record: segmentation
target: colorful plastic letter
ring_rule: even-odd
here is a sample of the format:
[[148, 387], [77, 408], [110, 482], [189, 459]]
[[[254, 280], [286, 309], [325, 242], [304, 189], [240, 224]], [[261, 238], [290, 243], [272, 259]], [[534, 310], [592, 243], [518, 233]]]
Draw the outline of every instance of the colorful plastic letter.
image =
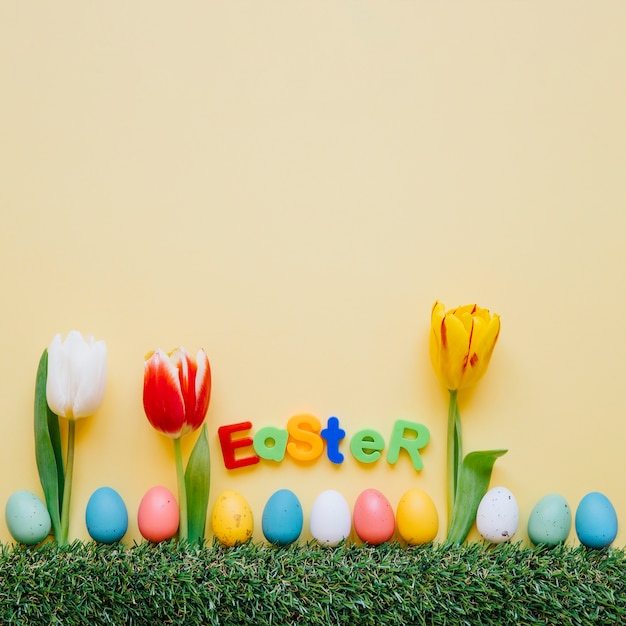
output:
[[[398, 460], [400, 449], [403, 448], [408, 452], [415, 470], [420, 471], [423, 467], [423, 463], [419, 451], [422, 448], [429, 442], [430, 437], [430, 433], [427, 427], [421, 424], [404, 420], [397, 420], [394, 424], [390, 441], [387, 459], [390, 464], [395, 464]], [[414, 437], [404, 437], [407, 431], [414, 433]]]
[[339, 442], [344, 439], [346, 434], [344, 430], [339, 427], [339, 421], [337, 417], [330, 417], [327, 422], [327, 427], [321, 431], [321, 437], [325, 439], [327, 443], [327, 456], [332, 463], [341, 464], [344, 459], [344, 455], [339, 450]]
[[254, 445], [251, 437], [243, 437], [236, 439], [232, 439], [232, 434], [238, 432], [251, 430], [253, 424], [248, 421], [219, 427], [218, 434], [225, 467], [228, 469], [234, 469], [256, 464], [259, 462], [259, 457], [255, 455], [240, 458], [236, 458], [234, 450]]
[[356, 460], [362, 463], [373, 463], [379, 460], [381, 456], [381, 452], [384, 448], [385, 442], [381, 434], [372, 429], [364, 429], [354, 434], [350, 441], [350, 449], [352, 454]]
[[272, 426], [268, 426], [260, 429], [254, 436], [253, 443], [255, 452], [263, 459], [281, 462], [284, 458], [288, 437], [288, 433], [285, 429], [281, 429]]
[[287, 423], [287, 429], [292, 440], [287, 445], [287, 452], [295, 459], [301, 461], [310, 461], [319, 457], [323, 451], [323, 441], [320, 435], [321, 423], [315, 416], [307, 414], [302, 414], [291, 417]]

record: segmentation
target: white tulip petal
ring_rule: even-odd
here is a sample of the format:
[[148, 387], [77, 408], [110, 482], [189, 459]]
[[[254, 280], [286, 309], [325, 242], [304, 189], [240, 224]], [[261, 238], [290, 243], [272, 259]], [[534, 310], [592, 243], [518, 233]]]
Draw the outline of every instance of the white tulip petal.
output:
[[77, 331], [71, 331], [63, 343], [59, 334], [55, 336], [48, 350], [48, 372], [46, 392], [49, 407], [57, 415], [71, 419], [92, 415], [102, 403], [106, 378], [106, 344], [102, 341], [95, 342], [91, 335], [86, 339]]
[[209, 363], [208, 358], [204, 350], [200, 349], [197, 353], [196, 358], [197, 369], [195, 383], [195, 389], [196, 397], [199, 396], [202, 388], [205, 383], [205, 379], [206, 373], [209, 368]]
[[90, 347], [81, 334], [76, 331], [71, 331], [64, 344], [65, 352], [65, 363], [67, 370], [67, 401], [72, 407], [72, 413], [73, 417], [79, 417], [75, 412], [76, 399], [85, 385], [90, 385], [88, 369], [90, 361]]
[[73, 406], [73, 414], [75, 418], [87, 417], [94, 414], [103, 402], [105, 390], [107, 369], [106, 356], [106, 345], [102, 340], [93, 344], [89, 351], [87, 357], [82, 363], [81, 380], [74, 399]]
[[63, 348], [61, 335], [57, 334], [53, 339], [48, 349], [48, 369], [46, 385], [46, 392], [47, 402], [51, 410], [57, 415], [65, 417], [67, 408], [66, 399], [67, 395], [66, 390], [65, 376], [62, 375], [63, 367]]

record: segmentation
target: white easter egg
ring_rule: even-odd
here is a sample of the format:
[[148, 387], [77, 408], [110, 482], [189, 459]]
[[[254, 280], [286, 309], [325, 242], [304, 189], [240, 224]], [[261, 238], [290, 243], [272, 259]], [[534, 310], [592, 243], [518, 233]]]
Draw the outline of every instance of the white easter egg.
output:
[[518, 505], [511, 491], [503, 487], [494, 487], [485, 494], [481, 500], [477, 511], [476, 522], [477, 529], [483, 538], [493, 543], [502, 543], [511, 539], [517, 530], [519, 521], [519, 510]]
[[311, 535], [320, 545], [333, 547], [337, 545], [350, 534], [352, 521], [350, 507], [345, 499], [338, 491], [328, 490], [321, 493], [314, 502], [311, 509], [309, 522]]

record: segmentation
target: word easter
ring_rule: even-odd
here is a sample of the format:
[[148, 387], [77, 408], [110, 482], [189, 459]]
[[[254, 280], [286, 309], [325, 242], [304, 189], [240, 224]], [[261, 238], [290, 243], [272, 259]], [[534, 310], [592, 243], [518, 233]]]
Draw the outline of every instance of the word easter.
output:
[[[289, 418], [285, 429], [272, 426], [263, 427], [255, 433], [253, 437], [236, 435], [250, 430], [254, 426], [248, 421], [218, 427], [218, 433], [224, 464], [227, 469], [235, 469], [257, 464], [261, 459], [282, 463], [286, 453], [295, 460], [304, 462], [316, 460], [322, 455], [325, 446], [328, 459], [335, 464], [343, 464], [344, 456], [339, 449], [340, 443], [346, 436], [346, 432], [341, 428], [338, 417], [329, 417], [325, 429], [318, 418], [309, 414], [300, 414]], [[400, 419], [393, 424], [387, 454], [387, 461], [391, 464], [397, 463], [401, 449], [406, 451], [416, 471], [421, 471], [423, 465], [419, 450], [426, 446], [430, 438], [430, 432], [424, 425]], [[357, 432], [350, 438], [349, 446], [352, 456], [361, 463], [370, 464], [379, 460], [385, 447], [385, 439], [378, 431], [371, 429], [364, 429]], [[243, 448], [253, 448], [245, 453]]]

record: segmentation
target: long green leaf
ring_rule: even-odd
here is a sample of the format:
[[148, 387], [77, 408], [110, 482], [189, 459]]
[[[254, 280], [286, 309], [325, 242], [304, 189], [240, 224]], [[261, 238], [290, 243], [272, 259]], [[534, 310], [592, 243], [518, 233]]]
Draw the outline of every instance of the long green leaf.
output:
[[46, 392], [48, 353], [44, 350], [38, 366], [35, 389], [34, 416], [35, 449], [37, 466], [41, 483], [55, 536], [59, 538], [61, 529], [61, 517], [60, 513], [64, 487], [64, 475], [61, 442], [58, 418], [50, 409], [47, 403]]
[[192, 543], [204, 539], [210, 487], [210, 452], [206, 424], [204, 424], [190, 456], [185, 473], [185, 484], [187, 496], [188, 530], [188, 541]]
[[452, 519], [448, 530], [447, 543], [462, 543], [466, 538], [475, 520], [479, 504], [488, 488], [494, 463], [496, 459], [505, 454], [508, 450], [490, 450], [488, 451], [478, 451], [470, 453], [464, 458], [460, 472]]

